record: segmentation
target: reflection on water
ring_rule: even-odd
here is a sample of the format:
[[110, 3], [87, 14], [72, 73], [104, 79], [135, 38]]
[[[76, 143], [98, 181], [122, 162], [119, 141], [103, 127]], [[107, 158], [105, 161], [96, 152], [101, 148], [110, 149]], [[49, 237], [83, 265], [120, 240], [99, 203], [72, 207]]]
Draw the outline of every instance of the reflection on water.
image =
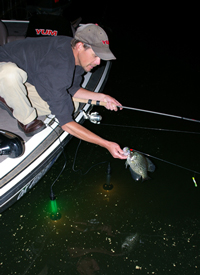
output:
[[[106, 182], [106, 165], [102, 164], [93, 168], [88, 174], [83, 177], [72, 171], [73, 154], [79, 141], [74, 139], [66, 151], [68, 166], [54, 186], [54, 191], [57, 196], [57, 204], [61, 217], [58, 221], [51, 220], [51, 211], [49, 195], [50, 191], [50, 186], [64, 162], [64, 157], [60, 157], [57, 163], [33, 190], [7, 211], [1, 215], [1, 233], [4, 238], [1, 242], [1, 264], [2, 274], [117, 274], [172, 274], [198, 274], [200, 255], [198, 250], [200, 238], [199, 233], [200, 222], [198, 217], [199, 205], [198, 199], [199, 193], [192, 183], [190, 173], [186, 171], [180, 171], [163, 163], [157, 163], [157, 169], [152, 180], [142, 183], [134, 182], [124, 166], [124, 161], [114, 160], [101, 148], [83, 142], [80, 148], [79, 155], [76, 163], [77, 167], [87, 170], [90, 165], [107, 160], [111, 161], [112, 171], [110, 181], [113, 185], [113, 190], [104, 190], [103, 186]], [[128, 241], [129, 249], [123, 249], [123, 244]], [[83, 158], [88, 160], [83, 163]]]

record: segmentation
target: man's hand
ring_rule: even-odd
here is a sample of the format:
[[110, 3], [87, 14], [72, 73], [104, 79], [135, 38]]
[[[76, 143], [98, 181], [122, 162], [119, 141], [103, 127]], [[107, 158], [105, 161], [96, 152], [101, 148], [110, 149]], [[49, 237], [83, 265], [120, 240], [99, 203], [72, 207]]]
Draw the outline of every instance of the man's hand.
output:
[[[116, 110], [118, 110], [117, 106], [122, 106], [116, 99], [108, 95], [101, 93], [97, 93], [89, 91], [83, 88], [81, 88], [75, 93], [74, 98], [90, 99], [92, 100], [105, 102], [107, 103], [105, 107], [110, 110], [118, 111]], [[122, 110], [122, 108], [119, 109]]]
[[124, 152], [117, 143], [113, 142], [109, 142], [107, 146], [106, 147], [106, 148], [114, 158], [125, 159], [128, 157], [124, 155]]
[[[105, 107], [109, 110], [113, 110], [116, 111], [118, 110], [117, 106], [122, 106], [121, 103], [120, 103], [114, 98], [108, 95], [104, 94], [102, 94], [103, 96], [102, 100], [101, 98], [102, 101], [107, 103]], [[122, 108], [119, 109], [122, 110]]]

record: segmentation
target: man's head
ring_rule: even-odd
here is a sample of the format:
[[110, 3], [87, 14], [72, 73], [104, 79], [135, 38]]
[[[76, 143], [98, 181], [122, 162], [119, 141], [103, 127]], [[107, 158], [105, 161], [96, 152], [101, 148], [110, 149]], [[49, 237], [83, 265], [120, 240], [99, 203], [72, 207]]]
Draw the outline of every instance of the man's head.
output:
[[72, 47], [75, 55], [76, 65], [78, 65], [82, 66], [85, 70], [85, 71], [89, 71], [94, 67], [100, 64], [100, 59], [105, 60], [109, 60], [116, 59], [114, 55], [112, 53], [109, 48], [109, 42], [108, 37], [104, 30], [100, 27], [98, 25], [92, 24], [87, 24], [79, 27], [76, 32], [72, 41]]

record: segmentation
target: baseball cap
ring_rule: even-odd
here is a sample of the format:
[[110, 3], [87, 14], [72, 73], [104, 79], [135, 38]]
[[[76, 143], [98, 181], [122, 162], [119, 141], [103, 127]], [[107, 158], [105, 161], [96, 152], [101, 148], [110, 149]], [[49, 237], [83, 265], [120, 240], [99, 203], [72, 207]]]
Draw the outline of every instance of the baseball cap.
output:
[[103, 60], [109, 60], [116, 59], [116, 58], [112, 53], [109, 48], [109, 42], [108, 37], [105, 31], [99, 26], [95, 24], [84, 24], [79, 27], [75, 33], [74, 38], [84, 43], [89, 45], [98, 57]]

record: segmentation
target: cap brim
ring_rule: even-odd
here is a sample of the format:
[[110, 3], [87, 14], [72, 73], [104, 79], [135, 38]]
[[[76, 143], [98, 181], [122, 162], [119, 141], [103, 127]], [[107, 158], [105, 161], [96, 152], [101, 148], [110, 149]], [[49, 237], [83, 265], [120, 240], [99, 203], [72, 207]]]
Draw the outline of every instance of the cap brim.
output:
[[115, 60], [116, 58], [112, 53], [109, 48], [104, 49], [104, 51], [102, 51], [102, 49], [97, 48], [99, 47], [91, 46], [96, 55], [101, 59], [107, 61], [111, 60]]

